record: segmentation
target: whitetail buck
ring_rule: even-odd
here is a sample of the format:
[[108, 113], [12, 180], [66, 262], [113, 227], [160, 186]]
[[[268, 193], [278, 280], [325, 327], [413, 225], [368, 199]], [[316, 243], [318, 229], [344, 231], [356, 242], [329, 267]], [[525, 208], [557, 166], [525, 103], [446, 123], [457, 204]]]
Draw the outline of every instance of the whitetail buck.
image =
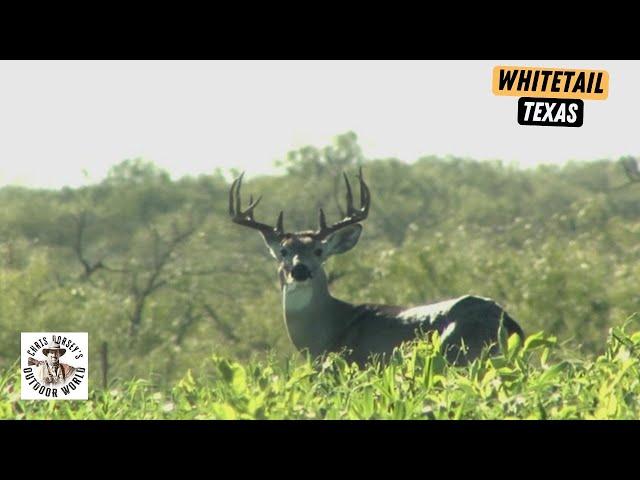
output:
[[523, 330], [500, 306], [490, 299], [469, 295], [433, 304], [409, 308], [397, 306], [365, 304], [355, 305], [335, 298], [330, 294], [323, 264], [329, 256], [346, 252], [355, 246], [363, 229], [359, 223], [367, 218], [371, 200], [370, 193], [360, 170], [359, 175], [361, 208], [354, 208], [351, 187], [345, 173], [347, 213], [344, 219], [330, 226], [327, 225], [323, 210], [319, 209], [319, 230], [285, 233], [283, 226], [283, 211], [279, 214], [275, 227], [255, 221], [253, 212], [261, 197], [254, 202], [251, 195], [249, 206], [243, 211], [241, 207], [240, 191], [243, 174], [232, 183], [229, 194], [229, 213], [234, 223], [259, 230], [272, 256], [278, 261], [278, 272], [282, 291], [285, 323], [290, 339], [299, 350], [307, 350], [314, 357], [330, 352], [348, 351], [349, 359], [363, 366], [373, 353], [388, 359], [392, 350], [403, 342], [415, 339], [420, 332], [436, 330], [442, 335], [448, 360], [461, 365], [477, 357], [485, 346], [491, 345], [495, 354], [500, 320], [508, 335], [515, 333], [524, 338]]

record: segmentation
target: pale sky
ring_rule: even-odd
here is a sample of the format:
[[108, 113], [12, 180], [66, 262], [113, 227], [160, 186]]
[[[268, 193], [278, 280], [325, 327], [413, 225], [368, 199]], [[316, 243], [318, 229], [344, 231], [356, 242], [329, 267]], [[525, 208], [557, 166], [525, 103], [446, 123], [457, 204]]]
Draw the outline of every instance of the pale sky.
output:
[[[52, 188], [75, 186], [102, 180], [111, 166], [125, 159], [142, 157], [169, 171], [173, 178], [212, 172], [216, 167], [245, 169], [249, 175], [278, 172], [272, 164], [291, 150], [307, 145], [326, 147], [336, 135], [354, 130], [367, 158], [395, 157], [410, 162], [424, 155], [456, 155], [480, 160], [499, 159], [525, 167], [573, 160], [615, 159], [623, 155], [640, 155], [640, 136], [637, 131], [640, 106], [640, 61], [556, 61], [497, 60], [489, 61], [0, 61], [0, 186], [8, 184]], [[584, 126], [577, 128], [518, 126], [517, 121], [517, 97], [499, 97], [492, 95], [491, 76], [494, 65], [605, 69], [610, 73], [609, 99], [602, 101], [585, 100]]]

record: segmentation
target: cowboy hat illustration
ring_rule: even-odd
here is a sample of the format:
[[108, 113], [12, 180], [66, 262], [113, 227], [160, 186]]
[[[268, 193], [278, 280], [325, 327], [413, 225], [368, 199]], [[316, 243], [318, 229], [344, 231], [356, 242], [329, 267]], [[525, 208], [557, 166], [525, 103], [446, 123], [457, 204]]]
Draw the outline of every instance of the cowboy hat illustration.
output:
[[[66, 349], [61, 347], [58, 342], [53, 341], [53, 342], [50, 346], [43, 348], [42, 353], [46, 358], [51, 351], [56, 351], [60, 352], [58, 357], [62, 357], [66, 353]], [[32, 365], [38, 366], [46, 362], [42, 360], [38, 360], [30, 357], [28, 360], [28, 366], [34, 366]]]
[[59, 343], [54, 341], [50, 347], [43, 348], [42, 352], [46, 357], [50, 352], [54, 351], [58, 351], [60, 357], [64, 355], [66, 353], [66, 349], [65, 348], [61, 348]]

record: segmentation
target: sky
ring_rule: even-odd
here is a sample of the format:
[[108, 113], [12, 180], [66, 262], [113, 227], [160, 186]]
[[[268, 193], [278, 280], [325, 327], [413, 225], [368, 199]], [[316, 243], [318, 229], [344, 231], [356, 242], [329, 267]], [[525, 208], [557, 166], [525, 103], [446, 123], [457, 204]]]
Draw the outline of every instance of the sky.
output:
[[[410, 162], [427, 155], [468, 157], [480, 160], [499, 159], [525, 168], [545, 163], [601, 159], [640, 154], [640, 136], [637, 131], [640, 96], [640, 61], [500, 60], [487, 61], [0, 61], [0, 186], [11, 184], [39, 188], [74, 187], [103, 180], [111, 166], [133, 157], [152, 161], [176, 178], [186, 175], [211, 174], [216, 167], [245, 169], [249, 175], [279, 173], [273, 161], [284, 158], [288, 151], [308, 145], [324, 148], [339, 134], [355, 131], [366, 158], [394, 157]], [[491, 88], [492, 67], [506, 65], [604, 69], [610, 73], [609, 99], [603, 101], [585, 100], [584, 126], [577, 128], [520, 126], [517, 122], [517, 97], [494, 97]]]

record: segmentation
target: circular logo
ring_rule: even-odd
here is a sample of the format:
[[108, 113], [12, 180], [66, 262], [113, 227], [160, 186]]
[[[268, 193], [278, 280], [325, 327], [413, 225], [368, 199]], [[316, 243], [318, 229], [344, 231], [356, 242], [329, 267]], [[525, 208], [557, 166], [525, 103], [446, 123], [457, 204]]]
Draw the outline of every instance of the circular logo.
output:
[[88, 332], [72, 332], [58, 333], [36, 332], [22, 332], [21, 337], [21, 344], [22, 348], [21, 359], [22, 382], [21, 393], [21, 399], [43, 399], [47, 400], [66, 399], [88, 399]]

